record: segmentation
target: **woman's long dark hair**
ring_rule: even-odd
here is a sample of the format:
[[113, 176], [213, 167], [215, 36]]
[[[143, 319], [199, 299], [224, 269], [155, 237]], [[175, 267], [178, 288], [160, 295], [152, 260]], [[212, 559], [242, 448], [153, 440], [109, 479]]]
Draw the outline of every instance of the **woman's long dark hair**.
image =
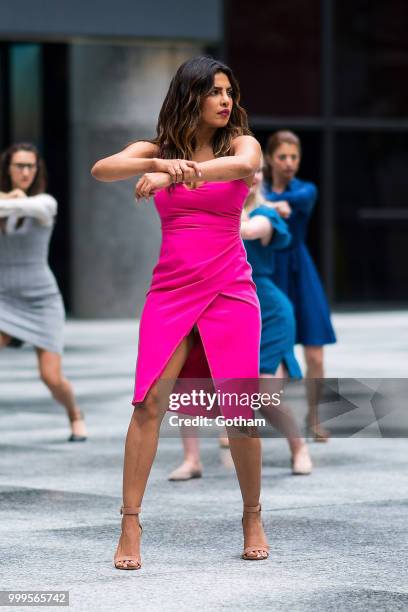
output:
[[267, 156], [272, 157], [279, 146], [284, 143], [296, 145], [301, 156], [301, 143], [299, 137], [293, 132], [289, 130], [280, 130], [271, 134], [268, 139], [265, 151], [266, 154], [264, 158], [263, 175], [264, 181], [268, 187], [272, 187], [272, 170], [266, 158]]
[[27, 191], [27, 195], [30, 196], [36, 195], [45, 192], [47, 183], [47, 175], [44, 161], [41, 157], [37, 148], [32, 143], [17, 143], [12, 145], [6, 150], [2, 154], [0, 158], [0, 191], [7, 192], [12, 191], [12, 186], [9, 169], [12, 158], [14, 154], [20, 151], [27, 151], [32, 153], [36, 156], [37, 171], [33, 181]]
[[213, 87], [215, 74], [221, 72], [227, 76], [231, 84], [233, 105], [230, 117], [227, 125], [216, 130], [212, 143], [214, 157], [229, 155], [233, 139], [238, 136], [251, 133], [248, 127], [247, 113], [240, 105], [240, 92], [238, 83], [229, 67], [218, 61], [206, 56], [198, 56], [183, 63], [178, 69], [170, 84], [168, 92], [164, 101], [158, 118], [156, 138], [150, 141], [159, 146], [159, 157], [169, 159], [192, 159], [196, 145], [195, 137], [200, 120], [202, 100], [207, 96]]

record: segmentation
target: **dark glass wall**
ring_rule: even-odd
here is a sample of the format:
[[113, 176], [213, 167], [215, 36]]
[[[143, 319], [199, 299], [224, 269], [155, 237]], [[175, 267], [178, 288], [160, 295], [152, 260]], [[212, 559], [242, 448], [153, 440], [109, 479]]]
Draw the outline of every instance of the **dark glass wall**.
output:
[[405, 84], [408, 78], [408, 38], [407, 34], [408, 8], [406, 0], [392, 0], [387, 2], [378, 0], [343, 0], [334, 3], [335, 11], [335, 63], [336, 85], [336, 115], [344, 116], [384, 118], [407, 117], [408, 90]]
[[320, 51], [319, 42], [320, 20], [319, 0], [262, 0], [251, 5], [246, 0], [234, 0], [227, 3], [226, 20], [227, 54], [230, 62], [238, 73], [243, 94], [243, 102], [250, 114], [289, 116], [318, 116], [320, 109], [319, 85], [320, 81]]
[[336, 285], [338, 301], [346, 301], [350, 296], [357, 301], [384, 301], [395, 302], [407, 299], [408, 281], [408, 268], [405, 264], [407, 259], [408, 213], [406, 194], [408, 194], [408, 145], [406, 133], [366, 132], [338, 134], [336, 138], [337, 175], [335, 230]]
[[406, 171], [408, 152], [408, 39], [405, 26], [408, 21], [408, 6], [404, 0], [385, 3], [380, 0], [276, 0], [259, 0], [253, 10], [242, 0], [226, 1], [226, 32], [225, 59], [232, 67], [240, 80], [244, 104], [249, 112], [251, 126], [262, 145], [271, 131], [286, 127], [297, 132], [302, 140], [304, 153], [299, 176], [316, 182], [319, 188], [319, 198], [309, 230], [308, 243], [331, 301], [338, 305], [350, 303], [394, 305], [408, 302], [408, 271], [404, 263], [408, 256], [405, 236], [408, 231], [408, 175]]
[[6, 145], [9, 141], [10, 121], [10, 98], [9, 85], [10, 81], [9, 76], [9, 45], [5, 43], [0, 43], [0, 150], [3, 150]]
[[43, 127], [43, 150], [47, 165], [49, 180], [49, 192], [58, 200], [58, 215], [50, 247], [50, 264], [56, 276], [68, 311], [70, 307], [70, 270], [69, 266], [70, 258], [69, 248], [70, 242], [69, 237], [70, 225], [69, 221], [70, 183], [69, 118], [69, 78], [68, 45], [47, 43], [42, 45], [43, 95], [42, 117]]

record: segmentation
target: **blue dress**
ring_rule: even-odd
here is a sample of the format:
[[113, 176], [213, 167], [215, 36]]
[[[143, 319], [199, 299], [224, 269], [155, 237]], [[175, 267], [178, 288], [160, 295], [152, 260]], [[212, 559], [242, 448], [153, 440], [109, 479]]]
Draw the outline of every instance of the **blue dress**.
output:
[[301, 370], [294, 354], [294, 349], [296, 326], [292, 305], [284, 293], [273, 283], [272, 276], [276, 250], [287, 246], [291, 240], [286, 223], [275, 210], [264, 206], [260, 206], [250, 212], [249, 218], [260, 214], [269, 220], [274, 229], [271, 240], [268, 245], [263, 246], [260, 240], [244, 240], [248, 261], [252, 268], [253, 279], [255, 283], [260, 304], [262, 323], [260, 354], [260, 373], [275, 374], [279, 365], [283, 362], [290, 378], [302, 378]]
[[292, 208], [292, 213], [287, 221], [292, 240], [286, 248], [276, 253], [273, 279], [278, 286], [290, 299], [294, 307], [297, 333], [295, 342], [307, 346], [320, 346], [336, 342], [336, 337], [330, 318], [330, 312], [326, 296], [314, 263], [305, 242], [308, 222], [317, 198], [317, 188], [313, 183], [302, 181], [294, 177], [288, 184], [286, 190], [281, 193], [276, 193], [271, 188], [264, 184], [263, 192], [266, 199], [272, 202], [286, 200]]

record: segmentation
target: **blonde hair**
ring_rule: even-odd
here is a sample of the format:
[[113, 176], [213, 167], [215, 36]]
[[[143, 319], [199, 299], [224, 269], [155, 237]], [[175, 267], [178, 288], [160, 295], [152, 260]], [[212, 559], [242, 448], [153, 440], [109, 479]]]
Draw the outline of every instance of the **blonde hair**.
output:
[[267, 203], [267, 201], [265, 197], [262, 192], [262, 181], [260, 181], [254, 192], [249, 194], [245, 202], [244, 207], [245, 210], [254, 203], [258, 205], [262, 205]]

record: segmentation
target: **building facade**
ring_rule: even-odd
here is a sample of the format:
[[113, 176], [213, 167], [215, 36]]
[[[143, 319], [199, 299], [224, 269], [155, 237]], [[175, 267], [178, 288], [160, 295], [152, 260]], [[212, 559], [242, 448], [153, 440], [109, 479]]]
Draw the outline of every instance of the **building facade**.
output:
[[296, 130], [305, 146], [300, 176], [317, 182], [320, 195], [309, 233], [309, 245], [320, 268], [332, 305], [393, 306], [408, 303], [408, 269], [400, 263], [407, 258], [406, 237], [408, 230], [408, 175], [403, 169], [408, 163], [408, 86], [408, 39], [405, 28], [408, 17], [408, 4], [402, 0], [286, 0], [259, 0], [248, 18], [248, 3], [243, 0], [230, 0], [225, 20], [226, 57], [240, 79], [244, 102], [251, 118], [251, 124], [260, 141], [264, 142], [271, 131], [285, 127]]
[[97, 2], [98, 11], [76, 0], [58, 2], [43, 0], [40, 8], [27, 0], [20, 0], [17, 12], [15, 2], [3, 0], [0, 6], [0, 145], [3, 150], [10, 142], [31, 140], [37, 143], [46, 160], [49, 172], [49, 191], [59, 199], [59, 213], [51, 249], [51, 263], [60, 284], [69, 312], [78, 317], [131, 317], [139, 314], [160, 245], [159, 221], [152, 204], [136, 206], [133, 197], [134, 181], [104, 184], [96, 182], [89, 174], [95, 160], [122, 148], [130, 141], [153, 136], [158, 110], [176, 66], [189, 57], [205, 52], [223, 58], [237, 73], [253, 131], [263, 144], [271, 131], [285, 126], [296, 131], [302, 139], [304, 154], [300, 176], [318, 183], [320, 196], [309, 232], [309, 243], [333, 305], [390, 306], [408, 301], [408, 272], [401, 262], [404, 258], [408, 215], [405, 203], [408, 175], [402, 168], [406, 165], [408, 128], [405, 83], [408, 64], [408, 44], [403, 25], [407, 10], [403, 2], [312, 0], [258, 0], [250, 14], [244, 0], [212, 0], [202, 4], [176, 0], [170, 9], [166, 1], [124, 0]]

